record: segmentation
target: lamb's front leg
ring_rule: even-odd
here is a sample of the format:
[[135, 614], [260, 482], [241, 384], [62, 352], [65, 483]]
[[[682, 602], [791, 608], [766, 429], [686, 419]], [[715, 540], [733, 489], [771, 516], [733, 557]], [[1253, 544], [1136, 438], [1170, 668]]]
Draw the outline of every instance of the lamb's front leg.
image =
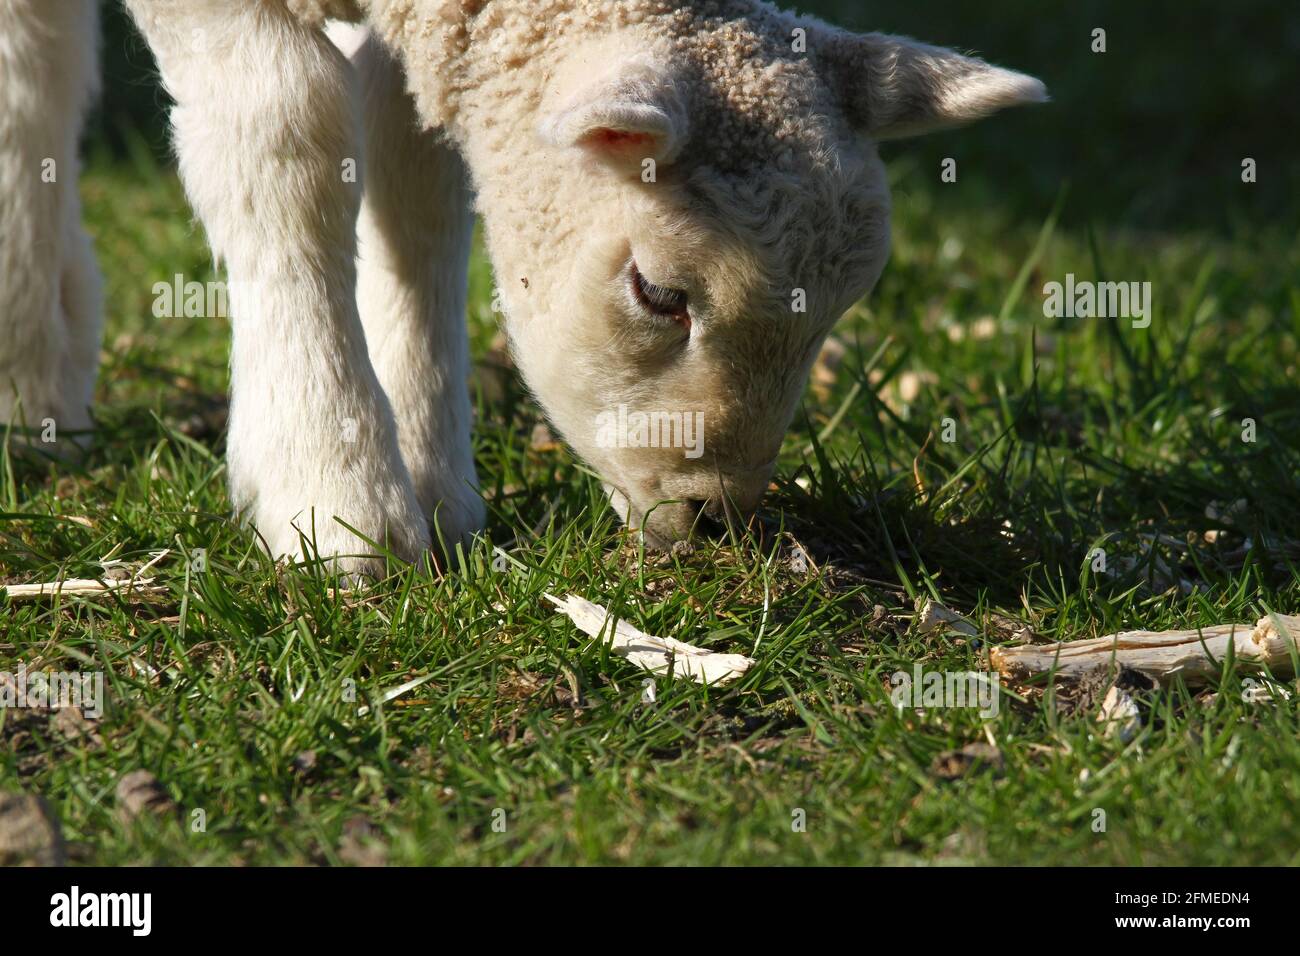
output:
[[167, 87], [177, 101], [173, 116], [182, 180], [230, 279], [229, 304], [233, 329], [229, 477], [232, 500], [249, 516], [275, 556], [302, 554], [300, 535], [315, 543], [306, 550], [337, 558], [343, 571], [376, 572], [382, 565], [371, 548], [344, 527], [343, 521], [407, 559], [416, 559], [429, 545], [427, 526], [399, 452], [392, 414], [369, 360], [355, 301], [355, 219], [360, 195], [348, 162], [359, 159], [359, 135], [348, 63], [326, 38], [297, 21], [282, 5], [258, 0], [127, 0], [157, 57]]
[[93, 0], [52, 3], [47, 0], [0, 0], [0, 433], [10, 424], [28, 427], [34, 446], [57, 455], [74, 451], [74, 441], [87, 439], [100, 333], [99, 275], [88, 238], [82, 230], [78, 184], [77, 144], [86, 107], [98, 80], [96, 49], [98, 16]]
[[421, 131], [413, 99], [407, 94], [401, 68], [380, 43], [363, 28], [336, 24], [330, 33], [341, 48], [350, 52], [360, 78], [366, 131], [365, 188], [359, 223], [358, 302], [372, 361], [394, 409], [402, 453], [424, 512], [448, 546], [482, 528], [485, 508], [478, 493], [471, 441], [471, 410], [467, 387], [469, 361], [465, 315], [467, 272], [473, 222], [466, 172], [458, 155], [433, 133]]

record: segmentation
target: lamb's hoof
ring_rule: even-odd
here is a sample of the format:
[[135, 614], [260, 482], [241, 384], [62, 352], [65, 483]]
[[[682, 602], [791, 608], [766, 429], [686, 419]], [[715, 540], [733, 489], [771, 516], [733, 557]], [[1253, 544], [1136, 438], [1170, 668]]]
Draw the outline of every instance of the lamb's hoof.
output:
[[486, 506], [475, 490], [467, 486], [461, 494], [444, 497], [435, 507], [429, 519], [430, 536], [436, 553], [443, 558], [448, 558], [455, 553], [457, 546], [468, 548], [476, 536], [483, 531], [486, 525]]
[[92, 424], [84, 414], [76, 417], [49, 413], [22, 415], [20, 421], [15, 421], [14, 409], [7, 403], [0, 403], [0, 434], [8, 430], [11, 448], [29, 458], [66, 462], [77, 462], [83, 459], [92, 442]]
[[[431, 543], [425, 523], [419, 519], [383, 524], [379, 522], [355, 523], [328, 516], [322, 519], [316, 511], [293, 521], [273, 524], [263, 519], [252, 522], [271, 556], [293, 562], [320, 561], [331, 575], [352, 586], [366, 585], [384, 579], [390, 571], [388, 555], [409, 563], [420, 563], [428, 559]], [[265, 534], [268, 527], [283, 529], [273, 536]]]

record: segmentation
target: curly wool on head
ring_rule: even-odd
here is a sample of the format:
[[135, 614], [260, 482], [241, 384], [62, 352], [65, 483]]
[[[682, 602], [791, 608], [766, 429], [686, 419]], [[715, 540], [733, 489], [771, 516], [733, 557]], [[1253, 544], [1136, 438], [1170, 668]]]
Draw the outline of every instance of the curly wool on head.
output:
[[[688, 3], [648, 0], [362, 0], [372, 24], [389, 45], [401, 52], [426, 126], [453, 128], [470, 112], [493, 111], [492, 97], [537, 96], [551, 68], [578, 44], [597, 35], [632, 29], [679, 67], [682, 92], [689, 97], [698, 129], [690, 144], [699, 161], [725, 172], [742, 172], [759, 165], [795, 172], [803, 164], [825, 160], [828, 118], [840, 115], [827, 85], [819, 80], [814, 56], [795, 50], [795, 30], [802, 21], [767, 5], [745, 0], [702, 0]], [[513, 83], [500, 83], [501, 77], [514, 77]]]
[[[858, 156], [847, 160], [839, 144], [857, 140], [816, 55], [819, 45], [831, 43], [842, 31], [750, 0], [699, 0], [685, 3], [666, 0], [364, 0], [373, 27], [401, 55], [424, 123], [460, 140], [466, 127], [511, 127], [500, 118], [540, 103], [556, 67], [578, 46], [598, 36], [630, 32], [662, 61], [672, 64], [675, 90], [689, 106], [691, 131], [672, 172], [691, 201], [718, 213], [713, 219], [761, 237], [764, 251], [784, 267], [770, 277], [783, 293], [788, 275], [832, 274], [848, 281], [870, 267], [886, 237], [887, 194], [866, 184]], [[848, 238], [876, 219], [881, 222], [867, 247]], [[501, 151], [512, 147], [502, 132]]]

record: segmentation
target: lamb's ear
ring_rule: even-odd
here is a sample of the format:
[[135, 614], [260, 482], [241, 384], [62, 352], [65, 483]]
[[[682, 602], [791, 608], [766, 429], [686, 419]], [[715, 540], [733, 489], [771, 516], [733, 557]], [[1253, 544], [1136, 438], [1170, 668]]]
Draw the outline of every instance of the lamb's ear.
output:
[[908, 38], [881, 34], [856, 35], [843, 33], [827, 39], [827, 71], [852, 121], [865, 133], [879, 140], [910, 136], [973, 122], [1008, 107], [1048, 101], [1045, 85], [1034, 77], [990, 65], [980, 59], [964, 56], [949, 49], [922, 44]]
[[668, 165], [678, 157], [689, 135], [688, 108], [684, 92], [670, 71], [647, 59], [635, 59], [626, 63], [615, 73], [588, 84], [565, 100], [563, 105], [544, 119], [540, 128], [541, 138], [554, 145], [583, 149], [591, 157], [622, 171], [639, 172], [648, 158], [659, 165]]

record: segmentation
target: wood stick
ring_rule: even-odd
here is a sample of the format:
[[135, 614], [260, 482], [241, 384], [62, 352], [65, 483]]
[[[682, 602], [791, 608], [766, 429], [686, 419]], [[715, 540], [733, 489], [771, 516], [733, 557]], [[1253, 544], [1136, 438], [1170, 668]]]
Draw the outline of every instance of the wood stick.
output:
[[1191, 630], [1151, 631], [1127, 631], [1087, 640], [1051, 644], [992, 648], [991, 655], [994, 666], [1008, 681], [1021, 682], [1053, 671], [1058, 678], [1072, 680], [1109, 668], [1117, 671], [1122, 666], [1132, 668], [1164, 684], [1180, 677], [1189, 685], [1200, 685], [1221, 674], [1230, 647], [1238, 662], [1266, 666], [1277, 676], [1293, 676], [1297, 644], [1300, 640], [1300, 617], [1276, 614], [1263, 617], [1252, 627], [1248, 624], [1225, 624]]
[[167, 591], [166, 587], [153, 584], [154, 578], [132, 578], [119, 581], [100, 581], [92, 579], [69, 579], [61, 581], [29, 584], [13, 584], [0, 587], [0, 591], [12, 601], [29, 600], [57, 596], [98, 596], [112, 592], [142, 594], [161, 593]]
[[645, 634], [626, 622], [612, 620], [607, 609], [575, 595], [569, 595], [562, 599], [546, 593], [547, 598], [581, 630], [591, 636], [603, 639], [614, 653], [655, 674], [666, 674], [671, 677], [685, 677], [701, 683], [722, 684], [740, 677], [755, 661], [742, 655], [714, 653], [674, 639]]

